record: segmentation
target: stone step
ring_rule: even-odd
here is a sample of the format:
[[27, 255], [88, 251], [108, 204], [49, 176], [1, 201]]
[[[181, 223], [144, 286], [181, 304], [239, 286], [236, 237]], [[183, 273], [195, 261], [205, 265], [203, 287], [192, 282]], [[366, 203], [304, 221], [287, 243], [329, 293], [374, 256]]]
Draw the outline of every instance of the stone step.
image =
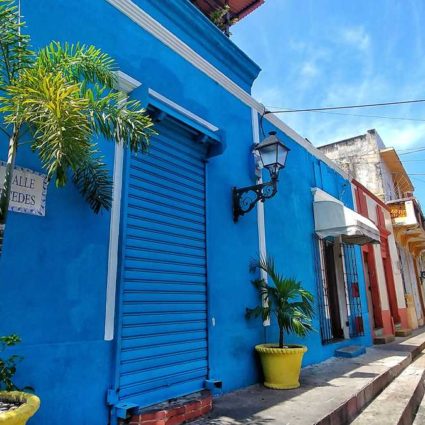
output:
[[402, 329], [396, 329], [395, 335], [398, 337], [406, 337], [411, 335], [412, 333], [412, 329], [406, 329], [400, 328]]
[[375, 328], [373, 332], [375, 333], [373, 334], [377, 337], [379, 337], [383, 336], [383, 328]]
[[379, 394], [354, 421], [351, 422], [352, 425], [369, 425], [373, 424], [386, 425], [411, 425], [413, 421], [416, 411], [425, 393], [425, 386], [424, 382], [425, 374], [425, 355], [422, 354], [412, 363]]
[[351, 345], [341, 348], [337, 349], [334, 354], [335, 356], [336, 357], [351, 358], [359, 356], [366, 353], [366, 348], [365, 346], [357, 345]]
[[413, 425], [424, 425], [425, 423], [425, 397], [423, 397], [421, 402], [420, 404], [414, 420]]
[[[357, 417], [360, 412], [418, 357], [425, 348], [425, 332], [418, 330], [412, 338], [399, 338], [391, 344], [377, 345], [367, 349], [366, 354], [353, 358], [333, 358], [319, 364], [303, 368], [301, 375], [301, 387], [294, 390], [279, 391], [268, 389], [259, 384], [227, 394], [215, 399], [215, 407], [208, 416], [196, 421], [196, 425], [244, 425], [248, 424], [287, 425], [344, 425]], [[372, 425], [381, 425], [380, 418], [376, 418]]]
[[391, 335], [385, 335], [387, 336], [382, 336], [374, 337], [373, 339], [373, 343], [377, 345], [386, 344], [393, 342], [395, 340], [395, 336]]

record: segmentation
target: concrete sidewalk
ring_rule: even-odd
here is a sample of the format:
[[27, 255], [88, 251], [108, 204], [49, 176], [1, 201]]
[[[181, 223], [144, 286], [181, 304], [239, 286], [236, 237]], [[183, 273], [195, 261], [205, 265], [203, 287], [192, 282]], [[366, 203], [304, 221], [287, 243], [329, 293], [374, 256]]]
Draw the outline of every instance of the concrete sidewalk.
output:
[[367, 353], [356, 358], [333, 358], [320, 364], [303, 368], [301, 375], [301, 388], [294, 390], [270, 390], [258, 384], [214, 399], [214, 409], [208, 416], [194, 422], [197, 425], [217, 425], [221, 424], [244, 425], [284, 425], [341, 424], [346, 423], [391, 382], [394, 378], [400, 374], [425, 347], [425, 331], [421, 329], [408, 338], [397, 338], [395, 342], [385, 345], [368, 348]]

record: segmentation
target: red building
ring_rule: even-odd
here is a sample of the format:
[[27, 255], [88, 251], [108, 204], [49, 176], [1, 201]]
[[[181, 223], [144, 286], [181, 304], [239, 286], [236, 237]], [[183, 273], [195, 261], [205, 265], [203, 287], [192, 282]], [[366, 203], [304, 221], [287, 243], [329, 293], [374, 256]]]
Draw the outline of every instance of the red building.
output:
[[372, 244], [364, 245], [362, 249], [366, 283], [368, 287], [368, 299], [371, 327], [375, 343], [384, 343], [392, 341], [396, 335], [401, 336], [411, 333], [408, 324], [408, 317], [404, 293], [403, 282], [400, 269], [397, 265], [399, 264], [397, 249], [393, 231], [390, 211], [388, 206], [359, 182], [353, 179], [353, 189], [357, 212], [373, 221], [380, 231], [380, 244]]

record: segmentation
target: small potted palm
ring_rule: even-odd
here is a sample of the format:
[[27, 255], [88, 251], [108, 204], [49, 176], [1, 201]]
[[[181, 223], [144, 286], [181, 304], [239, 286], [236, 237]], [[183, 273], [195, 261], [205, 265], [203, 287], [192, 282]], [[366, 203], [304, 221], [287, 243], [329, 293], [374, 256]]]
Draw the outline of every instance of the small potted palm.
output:
[[[39, 407], [40, 401], [38, 397], [25, 391], [32, 391], [32, 388], [26, 387], [21, 390], [14, 384], [13, 379], [16, 372], [17, 363], [22, 360], [22, 356], [12, 355], [9, 357], [0, 356], [0, 425], [25, 425], [29, 419], [35, 414]], [[14, 335], [0, 336], [0, 353], [5, 351], [7, 348], [15, 346], [21, 342], [20, 336]]]
[[313, 314], [313, 295], [308, 291], [302, 288], [301, 283], [292, 278], [285, 278], [276, 271], [274, 260], [270, 258], [254, 261], [250, 267], [252, 272], [259, 270], [266, 272], [273, 285], [269, 285], [265, 279], [256, 279], [252, 282], [259, 292], [261, 304], [254, 308], [247, 308], [246, 317], [261, 317], [263, 321], [275, 318], [279, 329], [279, 344], [262, 344], [255, 347], [260, 356], [265, 379], [264, 386], [275, 389], [291, 389], [300, 387], [299, 378], [303, 356], [308, 348], [302, 345], [292, 345], [284, 343], [284, 332], [291, 333], [304, 337], [313, 329], [311, 321]]

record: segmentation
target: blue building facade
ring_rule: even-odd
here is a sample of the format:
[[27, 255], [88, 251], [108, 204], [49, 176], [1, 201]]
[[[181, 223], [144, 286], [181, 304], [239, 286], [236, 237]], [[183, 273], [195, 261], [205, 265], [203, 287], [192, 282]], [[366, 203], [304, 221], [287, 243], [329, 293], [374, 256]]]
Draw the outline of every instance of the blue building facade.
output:
[[[36, 2], [22, 0], [22, 10], [35, 49], [53, 40], [94, 44], [116, 58], [129, 97], [141, 100], [153, 115], [159, 135], [153, 139], [149, 154], [135, 157], [106, 142], [100, 145], [116, 181], [113, 212], [94, 215], [72, 185], [60, 190], [49, 184], [45, 217], [10, 212], [3, 255], [0, 261], [0, 334], [18, 333], [24, 341], [17, 350], [25, 358], [17, 374], [18, 384], [33, 386], [43, 402], [40, 410], [30, 423], [48, 425], [60, 422], [96, 425], [107, 424], [116, 404], [125, 403], [142, 407], [202, 389], [207, 379], [221, 380], [224, 393], [255, 383], [261, 379], [253, 347], [258, 343], [275, 341], [276, 327], [244, 319], [245, 309], [256, 304], [259, 297], [250, 283], [249, 262], [259, 254], [259, 224], [255, 210], [233, 223], [230, 189], [255, 184], [252, 144], [262, 137], [260, 122], [266, 135], [272, 129], [290, 149], [286, 168], [281, 171], [277, 196], [265, 203], [264, 229], [268, 255], [272, 255], [283, 274], [298, 278], [315, 296], [317, 314], [313, 320], [316, 331], [303, 340], [289, 335], [287, 342], [308, 345], [303, 365], [317, 363], [333, 355], [336, 348], [351, 344], [370, 345], [369, 327], [327, 341], [321, 330], [329, 315], [323, 308], [323, 276], [318, 277], [312, 188], [319, 188], [353, 209], [353, 201], [348, 178], [301, 137], [271, 114], [261, 120], [262, 107], [248, 93], [260, 69], [187, 0], [96, 0], [40, 0]], [[358, 311], [364, 323], [369, 323], [361, 260], [357, 261]], [[17, 165], [42, 172], [37, 157], [24, 147], [18, 152]], [[6, 143], [0, 144], [0, 160], [6, 157]]]

